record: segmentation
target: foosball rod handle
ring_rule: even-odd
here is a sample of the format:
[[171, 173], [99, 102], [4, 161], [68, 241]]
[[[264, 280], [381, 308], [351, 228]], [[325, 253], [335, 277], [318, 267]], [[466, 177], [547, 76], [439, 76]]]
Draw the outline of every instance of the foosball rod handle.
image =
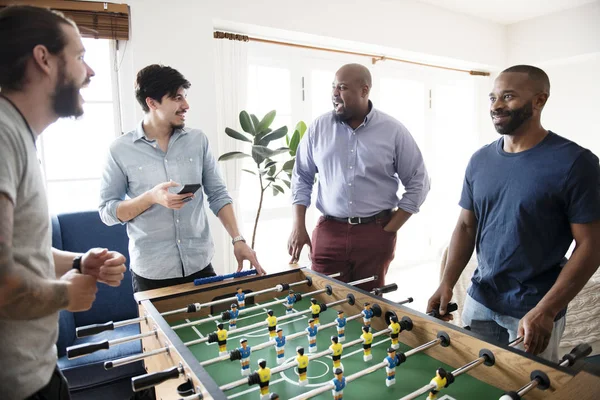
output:
[[108, 350], [110, 347], [109, 341], [107, 340], [101, 342], [91, 343], [82, 344], [68, 347], [66, 351], [68, 359], [72, 359], [90, 354], [99, 350]]
[[391, 283], [393, 284], [389, 284], [382, 287], [373, 289], [372, 292], [375, 295], [379, 295], [392, 292], [398, 290], [398, 285], [395, 283]]
[[564, 355], [559, 363], [562, 367], [571, 366], [578, 360], [584, 358], [591, 354], [593, 348], [589, 344], [585, 343], [581, 343], [574, 348], [570, 353]]
[[[446, 315], [459, 309], [457, 303], [451, 302], [447, 304], [446, 311]], [[440, 318], [441, 316], [439, 309], [439, 308], [433, 310], [428, 313], [427, 314], [427, 315], [432, 316], [436, 318]]]
[[183, 367], [181, 364], [179, 365], [163, 371], [147, 374], [132, 378], [132, 388], [134, 392], [138, 392], [142, 390], [151, 388], [164, 382], [171, 379], [175, 379], [179, 377], [183, 372]]
[[114, 330], [115, 326], [113, 321], [111, 321], [101, 324], [94, 324], [76, 328], [76, 336], [79, 338], [95, 335], [102, 332], [106, 331], [110, 331]]

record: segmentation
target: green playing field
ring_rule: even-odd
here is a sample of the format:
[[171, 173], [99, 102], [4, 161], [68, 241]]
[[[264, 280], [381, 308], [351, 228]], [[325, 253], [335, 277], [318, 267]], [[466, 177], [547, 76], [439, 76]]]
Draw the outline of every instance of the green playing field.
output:
[[[449, 366], [421, 353], [408, 357], [406, 362], [396, 369], [396, 384], [390, 387], [385, 385], [386, 375], [385, 368], [347, 383], [344, 393], [344, 399], [361, 399], [396, 400], [428, 384], [433, 377], [437, 368], [442, 367], [450, 371], [454, 369]], [[271, 376], [269, 391], [279, 394], [281, 400], [286, 400], [328, 383], [334, 378], [331, 355], [309, 361], [308, 370], [309, 384], [302, 387], [298, 385], [297, 368], [292, 368]], [[445, 400], [498, 399], [504, 392], [465, 374], [456, 378], [455, 383], [440, 392], [437, 399]], [[385, 360], [390, 342], [389, 336], [383, 335], [375, 338], [372, 345], [373, 360], [364, 363], [362, 345], [345, 348], [342, 357], [345, 377]], [[216, 382], [220, 386], [242, 378], [239, 361], [226, 360], [204, 367]], [[265, 323], [265, 327], [239, 332], [235, 330], [228, 332], [227, 351], [237, 349], [241, 338], [246, 338], [251, 348], [270, 339]], [[197, 326], [175, 330], [185, 343], [203, 337], [216, 330], [214, 322], [208, 322]], [[278, 325], [286, 335], [305, 330], [310, 314], [303, 314], [281, 321]], [[267, 360], [267, 367], [272, 368], [277, 367], [275, 347], [272, 346], [261, 350], [253, 351], [250, 358], [250, 367], [253, 372], [258, 368], [257, 361], [261, 358]], [[252, 305], [252, 311], [240, 315], [237, 323], [238, 331], [245, 326], [266, 320], [266, 308]], [[244, 385], [225, 392], [229, 398], [258, 400], [260, 397], [258, 385]], [[218, 344], [200, 343], [189, 348], [199, 361], [204, 361], [218, 356]], [[309, 356], [307, 335], [303, 336], [287, 341], [285, 348], [285, 357], [286, 363], [294, 361], [296, 356], [296, 346], [305, 347], [305, 354]], [[336, 327], [319, 330], [317, 337], [317, 347], [319, 352], [327, 349], [331, 343], [330, 337], [337, 334]], [[346, 343], [359, 338], [361, 333], [362, 318], [347, 322], [346, 331]], [[331, 322], [338, 316], [335, 307], [322, 313], [320, 317], [321, 325]], [[278, 318], [285, 314], [284, 305], [278, 304], [270, 307]], [[309, 301], [304, 299], [295, 305], [295, 310], [302, 311], [308, 309]], [[332, 395], [330, 390], [314, 398], [321, 399], [331, 399]], [[400, 343], [400, 351], [406, 352], [412, 348]], [[453, 351], [452, 344], [443, 351]], [[173, 326], [190, 320], [173, 322]], [[427, 395], [422, 395], [419, 399], [425, 399]], [[482, 365], [477, 368], [489, 368]], [[402, 332], [399, 339], [402, 343]], [[226, 322], [225, 329], [229, 329]]]

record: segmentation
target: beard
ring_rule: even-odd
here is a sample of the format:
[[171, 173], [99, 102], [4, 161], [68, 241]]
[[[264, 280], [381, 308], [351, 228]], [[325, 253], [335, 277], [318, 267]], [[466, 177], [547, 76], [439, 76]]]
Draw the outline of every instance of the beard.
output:
[[492, 117], [497, 116], [508, 116], [509, 118], [507, 122], [503, 124], [493, 124], [497, 132], [502, 135], [509, 135], [519, 128], [522, 124], [532, 117], [533, 113], [533, 108], [531, 102], [518, 109], [502, 111], [503, 112], [491, 112], [490, 114]]
[[66, 78], [65, 64], [64, 61], [59, 70], [58, 77], [58, 82], [52, 97], [52, 106], [55, 113], [60, 117], [80, 117], [84, 112], [79, 100], [79, 90], [90, 81], [88, 77], [87, 79], [79, 85], [75, 83], [73, 79], [69, 80]]

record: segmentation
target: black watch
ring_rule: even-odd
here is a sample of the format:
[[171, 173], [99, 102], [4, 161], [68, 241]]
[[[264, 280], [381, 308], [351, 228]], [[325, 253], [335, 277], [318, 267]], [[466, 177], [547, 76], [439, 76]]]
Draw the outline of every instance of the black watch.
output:
[[82, 255], [78, 255], [73, 259], [72, 268], [78, 270], [81, 274], [82, 270], [81, 272]]

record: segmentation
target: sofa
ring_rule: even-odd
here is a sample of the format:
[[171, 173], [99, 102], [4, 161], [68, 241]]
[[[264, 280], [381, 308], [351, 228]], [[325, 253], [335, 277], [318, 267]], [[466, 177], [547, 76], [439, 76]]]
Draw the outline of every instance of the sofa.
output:
[[[109, 340], [139, 334], [139, 324], [133, 324], [86, 338], [77, 338], [75, 331], [77, 327], [110, 321], [119, 321], [138, 317], [137, 305], [134, 299], [129, 269], [127, 270], [124, 279], [119, 287], [115, 288], [99, 283], [96, 300], [89, 311], [72, 313], [67, 311], [60, 312], [59, 327], [59, 335], [57, 346], [59, 359], [58, 364], [69, 383], [72, 399], [77, 400], [82, 399], [91, 400], [98, 399], [107, 400], [129, 399], [133, 394], [131, 387], [131, 377], [146, 373], [142, 361], [105, 371], [103, 365], [105, 361], [140, 353], [142, 349], [140, 340], [114, 346], [107, 350], [101, 350], [90, 355], [70, 360], [66, 356], [66, 348], [73, 345]], [[128, 240], [125, 225], [107, 226], [100, 220], [97, 210], [73, 213], [61, 214], [52, 217], [52, 243], [54, 248], [75, 252], [84, 252], [93, 247], [106, 248], [120, 252], [128, 259]]]

